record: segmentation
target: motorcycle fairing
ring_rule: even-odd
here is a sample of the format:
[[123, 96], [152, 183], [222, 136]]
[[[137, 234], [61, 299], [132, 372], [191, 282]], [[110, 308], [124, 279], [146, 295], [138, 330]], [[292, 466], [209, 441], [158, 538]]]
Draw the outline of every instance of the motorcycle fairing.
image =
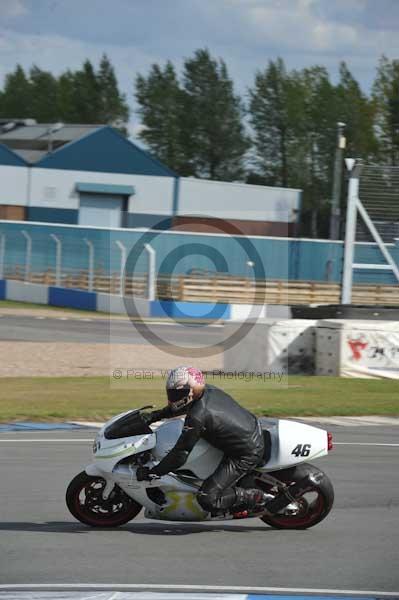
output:
[[[104, 499], [111, 492], [114, 484], [118, 484], [128, 495], [145, 507], [147, 517], [154, 519], [184, 521], [199, 521], [211, 519], [209, 514], [204, 512], [196, 500], [198, 485], [191, 484], [187, 478], [182, 479], [172, 474], [166, 475], [158, 480], [138, 482], [136, 478], [136, 467], [131, 464], [119, 464], [121, 460], [150, 449], [156, 464], [173, 448], [183, 428], [183, 419], [177, 418], [152, 427], [153, 433], [108, 440], [103, 435], [108, 423], [101, 429], [96, 439], [94, 449], [95, 463], [87, 468], [87, 474], [100, 474], [107, 482], [106, 489], [103, 493]], [[260, 468], [263, 472], [274, 471], [305, 462], [328, 453], [327, 446], [327, 435], [325, 431], [305, 424], [287, 420], [266, 420], [263, 425], [271, 445], [267, 464]], [[200, 480], [205, 479], [214, 472], [224, 454], [204, 440], [200, 440], [194, 447], [182, 469], [191, 472]], [[159, 488], [164, 495], [165, 502], [160, 504], [151, 500], [147, 492], [149, 488]], [[300, 447], [310, 451], [308, 455], [301, 456], [299, 452]]]

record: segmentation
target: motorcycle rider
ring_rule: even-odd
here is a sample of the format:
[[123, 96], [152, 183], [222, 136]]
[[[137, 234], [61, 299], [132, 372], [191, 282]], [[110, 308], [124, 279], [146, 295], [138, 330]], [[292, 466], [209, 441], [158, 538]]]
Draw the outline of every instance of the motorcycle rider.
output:
[[151, 479], [152, 476], [162, 476], [183, 466], [197, 441], [202, 438], [224, 453], [224, 457], [212, 475], [204, 481], [197, 497], [199, 503], [205, 511], [215, 514], [229, 511], [235, 513], [245, 510], [261, 509], [270, 499], [269, 495], [257, 489], [246, 489], [234, 486], [237, 482], [247, 472], [262, 464], [264, 453], [264, 441], [260, 424], [254, 415], [242, 407], [231, 397], [221, 389], [205, 383], [204, 375], [195, 367], [181, 366], [170, 371], [166, 384], [168, 406], [148, 414], [145, 419], [149, 423], [186, 414], [183, 430], [173, 449], [154, 468], [138, 467], [137, 472], [137, 480]]

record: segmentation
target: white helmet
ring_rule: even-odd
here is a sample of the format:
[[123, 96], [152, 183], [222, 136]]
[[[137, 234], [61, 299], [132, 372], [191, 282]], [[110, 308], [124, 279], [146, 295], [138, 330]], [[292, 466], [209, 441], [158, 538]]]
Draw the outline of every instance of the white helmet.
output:
[[205, 385], [205, 379], [203, 373], [199, 370], [193, 367], [187, 366], [179, 366], [169, 372], [169, 375], [166, 384], [166, 388], [169, 406], [173, 412], [177, 412], [195, 399], [194, 396], [202, 394], [203, 389]]

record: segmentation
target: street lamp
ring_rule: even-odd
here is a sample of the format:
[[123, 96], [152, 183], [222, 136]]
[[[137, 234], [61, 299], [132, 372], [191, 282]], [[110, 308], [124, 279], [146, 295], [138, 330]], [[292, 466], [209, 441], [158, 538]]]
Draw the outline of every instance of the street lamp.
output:
[[336, 147], [334, 171], [332, 197], [330, 220], [330, 227], [329, 238], [335, 240], [339, 238], [340, 220], [340, 197], [341, 187], [342, 165], [342, 160], [343, 152], [346, 146], [346, 139], [343, 134], [346, 124], [342, 122], [337, 122], [337, 143]]

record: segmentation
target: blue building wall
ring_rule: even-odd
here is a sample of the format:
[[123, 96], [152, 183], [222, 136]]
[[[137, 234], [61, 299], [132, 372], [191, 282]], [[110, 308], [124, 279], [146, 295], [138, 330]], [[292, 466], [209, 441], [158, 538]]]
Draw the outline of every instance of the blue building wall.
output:
[[[65, 272], [88, 268], [88, 248], [85, 239], [93, 242], [95, 250], [95, 268], [105, 274], [119, 273], [121, 252], [115, 241], [119, 241], [126, 247], [128, 255], [127, 268], [129, 274], [145, 273], [147, 269], [147, 257], [143, 244], [150, 244], [156, 251], [157, 271], [163, 274], [188, 274], [193, 268], [239, 276], [254, 276], [259, 279], [304, 280], [340, 282], [343, 262], [343, 243], [299, 239], [219, 236], [203, 234], [186, 234], [161, 231], [112, 230], [76, 227], [0, 221], [0, 233], [6, 233], [5, 263], [8, 268], [23, 267], [25, 261], [26, 241], [20, 230], [26, 230], [32, 237], [32, 271], [42, 272], [55, 267], [55, 243], [49, 234], [54, 233], [62, 240], [62, 265]], [[354, 282], [389, 284], [397, 283], [390, 271], [360, 270], [355, 272]], [[385, 262], [378, 248], [372, 244], [356, 244], [355, 261], [381, 264]], [[399, 245], [389, 247], [395, 260], [399, 266]], [[247, 265], [252, 261], [255, 266]]]

